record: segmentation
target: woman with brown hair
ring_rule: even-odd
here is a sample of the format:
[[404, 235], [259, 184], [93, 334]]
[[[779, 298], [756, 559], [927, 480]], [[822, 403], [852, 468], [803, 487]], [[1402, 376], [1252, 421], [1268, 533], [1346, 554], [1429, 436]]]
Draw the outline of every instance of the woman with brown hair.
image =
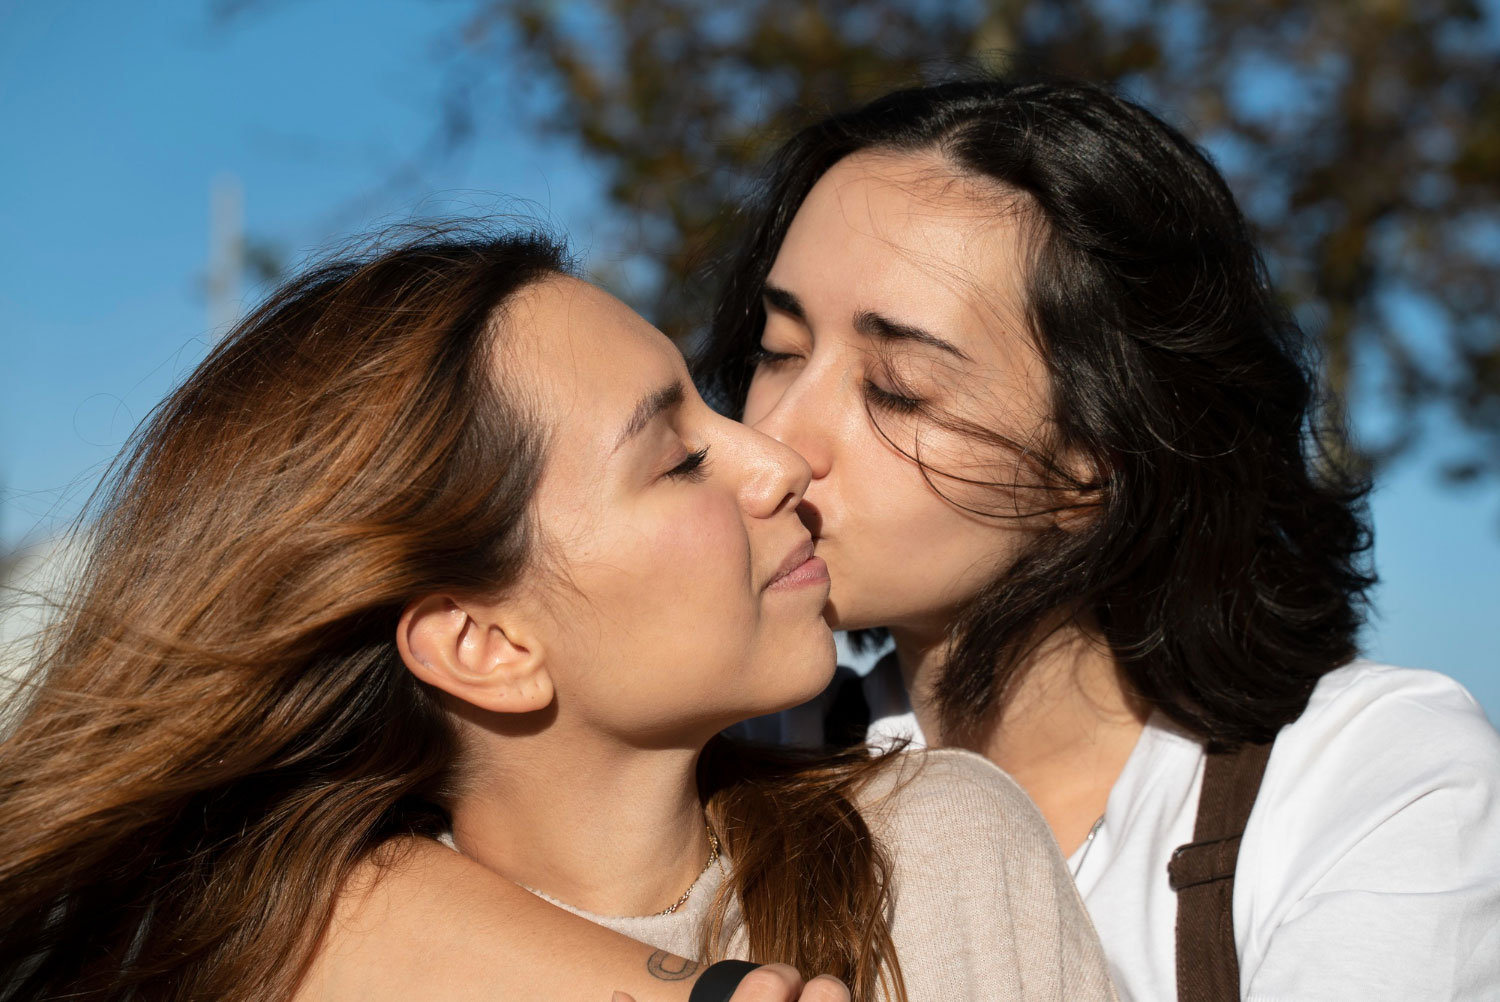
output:
[[[602, 998], [617, 987], [645, 1000], [686, 998], [699, 963], [730, 955], [836, 974], [855, 998], [1111, 998], [1098, 945], [1044, 825], [1016, 786], [982, 760], [955, 752], [910, 759], [752, 752], [715, 737], [729, 723], [799, 703], [823, 689], [833, 672], [832, 638], [821, 617], [829, 580], [795, 511], [810, 474], [795, 453], [705, 407], [673, 346], [615, 299], [570, 276], [560, 248], [542, 237], [443, 232], [308, 271], [247, 318], [143, 426], [103, 495], [89, 559], [0, 743], [0, 999]], [[800, 987], [788, 971], [756, 973], [735, 998], [783, 998]], [[804, 999], [839, 1000], [845, 990], [828, 980], [809, 983]]]

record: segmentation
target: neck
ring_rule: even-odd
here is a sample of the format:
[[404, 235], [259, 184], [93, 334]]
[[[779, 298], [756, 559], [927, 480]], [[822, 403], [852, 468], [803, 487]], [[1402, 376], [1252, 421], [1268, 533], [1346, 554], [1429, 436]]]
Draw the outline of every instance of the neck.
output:
[[500, 738], [486, 729], [466, 728], [467, 780], [453, 807], [454, 839], [461, 852], [511, 880], [588, 911], [607, 916], [651, 915], [673, 904], [701, 873], [710, 849], [695, 779], [698, 749], [639, 749], [556, 725], [538, 733]]
[[[1105, 809], [1111, 789], [1137, 741], [1150, 710], [1129, 694], [1117, 663], [1102, 638], [1087, 629], [1068, 624], [1051, 635], [1031, 657], [1005, 705], [978, 738], [974, 748], [1011, 774], [1041, 809], [1065, 854], [1076, 850]], [[949, 643], [891, 631], [919, 725], [940, 744], [942, 739], [933, 688], [949, 656]]]
[[941, 721], [937, 706], [935, 686], [947, 661], [951, 645], [946, 633], [893, 627], [890, 631], [903, 681], [922, 733], [929, 745], [936, 746], [943, 744]]

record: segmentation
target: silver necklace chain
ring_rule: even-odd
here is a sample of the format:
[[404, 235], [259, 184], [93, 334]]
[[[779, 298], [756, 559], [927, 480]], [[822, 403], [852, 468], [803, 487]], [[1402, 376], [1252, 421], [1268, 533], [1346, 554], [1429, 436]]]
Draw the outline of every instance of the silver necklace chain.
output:
[[1077, 864], [1072, 870], [1072, 876], [1076, 879], [1084, 864], [1097, 835], [1105, 821], [1105, 816], [1101, 815], [1094, 823], [1087, 834], [1083, 844], [1082, 849], [1078, 856]]

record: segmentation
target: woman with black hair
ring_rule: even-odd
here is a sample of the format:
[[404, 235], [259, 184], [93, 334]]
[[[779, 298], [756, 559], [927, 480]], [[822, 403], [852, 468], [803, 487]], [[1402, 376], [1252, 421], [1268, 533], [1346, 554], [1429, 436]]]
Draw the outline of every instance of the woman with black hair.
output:
[[1500, 738], [1470, 696], [1445, 676], [1354, 661], [1369, 586], [1363, 481], [1346, 471], [1321, 418], [1308, 339], [1280, 304], [1229, 188], [1202, 152], [1143, 108], [1095, 87], [979, 80], [904, 91], [803, 129], [778, 152], [729, 270], [697, 376], [719, 403], [803, 454], [814, 472], [801, 509], [832, 575], [828, 619], [840, 629], [887, 628], [894, 647], [866, 677], [837, 680], [823, 698], [759, 731], [782, 741], [903, 739], [975, 748], [1012, 773], [1044, 812], [1075, 874], [1125, 999], [1490, 999], [1500, 993]]

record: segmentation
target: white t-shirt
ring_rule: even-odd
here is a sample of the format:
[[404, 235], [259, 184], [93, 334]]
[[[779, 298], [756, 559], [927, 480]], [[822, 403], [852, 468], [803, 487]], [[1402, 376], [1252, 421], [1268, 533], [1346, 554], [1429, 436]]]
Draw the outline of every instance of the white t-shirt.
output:
[[[1254, 1002], [1500, 1001], [1500, 736], [1462, 686], [1439, 673], [1355, 662], [1320, 679], [1304, 714], [1279, 734], [1241, 844], [1232, 903], [1243, 1000]], [[1173, 849], [1192, 840], [1204, 761], [1202, 745], [1157, 713], [1149, 722], [1110, 794], [1103, 823], [1069, 862], [1106, 951], [1122, 1001], [1153, 1002], [1176, 998], [1175, 942], [1176, 896], [1168, 884], [1167, 867]], [[921, 737], [908, 705], [891, 702], [900, 677], [893, 658], [886, 658], [864, 681], [872, 742]], [[784, 736], [805, 739], [811, 720], [789, 718]]]

